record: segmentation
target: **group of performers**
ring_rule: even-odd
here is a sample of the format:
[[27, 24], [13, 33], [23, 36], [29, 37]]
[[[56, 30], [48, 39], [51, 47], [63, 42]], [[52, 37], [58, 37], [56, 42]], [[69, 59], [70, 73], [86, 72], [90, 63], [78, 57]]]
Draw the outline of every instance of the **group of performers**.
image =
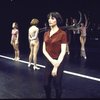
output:
[[[66, 26], [65, 24], [64, 28], [67, 29], [67, 33], [70, 34], [69, 30], [70, 31], [71, 31], [73, 35], [73, 39], [72, 37], [73, 41], [75, 38], [77, 41], [76, 37], [78, 37], [75, 35], [80, 35], [78, 36], [79, 38], [78, 40], [80, 40], [81, 47], [80, 56], [84, 58], [85, 59], [87, 59], [85, 47], [86, 39], [87, 32], [88, 20], [86, 14], [84, 14], [85, 21], [83, 23], [82, 20], [82, 14], [83, 13], [79, 12], [80, 16], [80, 18], [78, 22], [77, 19], [73, 18], [71, 21], [71, 25], [68, 25], [68, 19], [66, 19]], [[28, 38], [30, 47], [29, 62], [28, 67], [32, 66], [31, 65], [32, 59], [34, 62], [34, 70], [35, 68], [40, 69], [36, 66], [37, 60], [37, 55], [39, 48], [39, 43], [40, 45], [39, 41], [38, 34], [39, 33], [41, 29], [46, 29], [43, 31], [47, 31], [47, 29], [48, 29], [46, 25], [45, 24], [45, 28], [43, 28], [39, 29], [37, 26], [39, 22], [39, 20], [35, 18], [31, 20], [30, 25], [31, 25], [28, 32]], [[11, 45], [13, 46], [15, 54], [15, 61], [18, 61], [20, 59], [19, 44], [19, 33], [18, 24], [17, 22], [13, 22], [12, 24], [11, 41]], [[69, 42], [67, 45], [67, 50], [68, 56], [71, 52], [71, 50], [69, 48]], [[74, 44], [77, 45], [79, 44]]]
[[[38, 39], [39, 28], [37, 26], [39, 22], [39, 20], [35, 18], [31, 20], [30, 25], [31, 25], [28, 31], [28, 36], [30, 51], [29, 58], [29, 62], [28, 67], [32, 66], [31, 65], [31, 62], [34, 61], [34, 67], [33, 65], [34, 70], [37, 69], [41, 69], [36, 66], [37, 62], [37, 55], [39, 48], [39, 37]], [[17, 61], [20, 59], [19, 48], [19, 34], [18, 23], [17, 22], [13, 22], [12, 25], [11, 40], [11, 44], [13, 47], [15, 54], [14, 60]]]
[[[88, 20], [85, 14], [84, 15], [85, 21], [83, 24], [82, 20], [82, 16], [80, 13], [80, 19], [78, 23], [77, 20], [78, 19], [73, 18], [71, 24], [73, 25], [68, 25], [68, 19], [66, 19], [66, 27], [64, 27], [68, 30], [70, 30], [74, 33], [72, 34], [80, 34], [81, 52], [80, 56], [85, 58], [84, 59], [88, 58], [86, 56], [85, 48], [86, 38], [87, 32], [86, 32], [88, 24]], [[30, 22], [31, 27], [29, 29], [28, 36], [30, 48], [29, 62], [28, 67], [30, 67], [32, 59], [34, 59], [34, 66], [36, 66], [37, 58], [37, 56], [36, 58], [38, 52], [39, 46], [39, 42], [38, 33], [40, 32], [38, 27], [37, 26], [39, 22], [39, 20], [35, 18]], [[18, 38], [19, 40], [19, 35], [18, 24], [17, 22], [13, 22], [12, 27], [13, 28], [11, 34], [12, 32], [11, 41], [11, 45], [13, 46], [15, 53], [15, 58], [13, 58], [17, 61], [20, 59], [19, 54], [19, 42]], [[69, 56], [70, 53], [69, 46], [67, 44], [67, 52]], [[47, 28], [45, 25], [46, 29], [47, 29]]]
[[[68, 31], [69, 29], [68, 34], [69, 32], [69, 36], [71, 32], [72, 34], [73, 35], [71, 39], [73, 42], [77, 42], [77, 44], [73, 43], [72, 45], [79, 45], [79, 42], [81, 46], [80, 47], [80, 52], [79, 52], [81, 57], [84, 57], [82, 58], [87, 59], [85, 46], [86, 42], [87, 30], [89, 24], [88, 21], [86, 14], [84, 14], [84, 19], [85, 19], [83, 23], [82, 13], [80, 11], [79, 14], [80, 12], [80, 17], [79, 22], [76, 18], [72, 18], [71, 21], [71, 25], [68, 25], [68, 19], [66, 19], [66, 26]], [[69, 50], [69, 46], [67, 46], [67, 52], [69, 55], [71, 51]], [[77, 41], [74, 41], [75, 40]]]
[[[45, 27], [44, 29], [45, 29], [43, 40], [43, 53], [46, 59], [46, 64], [45, 77], [45, 81], [44, 88], [46, 95], [47, 98], [50, 98], [51, 96], [51, 80], [53, 79], [55, 89], [56, 93], [56, 98], [61, 98], [62, 90], [61, 82], [62, 78], [63, 70], [63, 61], [66, 53], [67, 51], [69, 55], [72, 52], [69, 50], [68, 39], [68, 31], [64, 31], [61, 27], [63, 21], [61, 16], [60, 13], [56, 12], [50, 12], [47, 17], [48, 18], [48, 22], [49, 28]], [[38, 25], [39, 21], [37, 18], [33, 18], [30, 23], [31, 26], [30, 27], [28, 31], [28, 37], [30, 49], [29, 60], [28, 68], [29, 66], [30, 68], [32, 60], [34, 63], [34, 64], [33, 68], [39, 70], [40, 68], [36, 66], [37, 62], [37, 56], [39, 48], [39, 40], [38, 36], [40, 31], [37, 25]], [[73, 24], [69, 26], [67, 22], [65, 28], [68, 30], [74, 31], [73, 32], [73, 34], [80, 34], [81, 52], [81, 56], [83, 56], [86, 60], [85, 48], [86, 36], [87, 22], [87, 18], [85, 14], [84, 15], [85, 19], [85, 23], [82, 22], [82, 15], [80, 12], [80, 20], [77, 24], [77, 20], [75, 19], [73, 19]], [[17, 62], [20, 58], [19, 45], [19, 33], [18, 26], [17, 22], [13, 22], [12, 27], [13, 28], [11, 34], [11, 45], [13, 46], [15, 53], [15, 58], [14, 58]]]

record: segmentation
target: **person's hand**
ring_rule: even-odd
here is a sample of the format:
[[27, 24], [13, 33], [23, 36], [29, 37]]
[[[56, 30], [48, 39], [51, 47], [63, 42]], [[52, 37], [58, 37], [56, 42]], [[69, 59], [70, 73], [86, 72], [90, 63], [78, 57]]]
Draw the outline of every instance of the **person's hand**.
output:
[[52, 65], [55, 67], [59, 67], [60, 64], [59, 61], [54, 59], [52, 62]]
[[51, 74], [53, 77], [56, 76], [57, 76], [57, 72], [58, 68], [56, 67], [54, 67]]

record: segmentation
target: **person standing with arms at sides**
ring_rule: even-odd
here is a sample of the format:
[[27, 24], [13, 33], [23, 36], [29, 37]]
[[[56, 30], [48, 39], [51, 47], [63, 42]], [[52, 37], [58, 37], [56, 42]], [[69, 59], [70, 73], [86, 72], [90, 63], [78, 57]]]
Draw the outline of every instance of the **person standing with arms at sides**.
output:
[[35, 18], [31, 20], [30, 25], [31, 25], [28, 31], [28, 37], [30, 49], [29, 60], [28, 68], [29, 67], [31, 66], [32, 59], [34, 62], [34, 67], [33, 65], [34, 71], [36, 69], [40, 69], [40, 68], [36, 66], [37, 62], [37, 56], [39, 48], [39, 37], [38, 39], [39, 28], [37, 26], [39, 22], [39, 20]]
[[87, 59], [85, 49], [86, 37], [87, 33], [86, 33], [88, 21], [86, 15], [84, 13], [85, 20], [85, 24], [83, 23], [81, 23], [80, 31], [81, 33], [80, 37], [81, 49], [81, 57], [84, 57], [84, 59]]
[[80, 61], [80, 45], [81, 47], [80, 40], [80, 25], [78, 25], [78, 20], [75, 18], [73, 18], [72, 21], [72, 26], [76, 29], [72, 29], [71, 34], [71, 39], [69, 47], [70, 45], [70, 61], [72, 61], [76, 63], [79, 63]]
[[15, 54], [14, 60], [17, 61], [20, 59], [19, 54], [19, 36], [18, 23], [17, 22], [13, 22], [12, 25], [11, 39], [11, 42], [10, 42], [13, 47]]
[[44, 80], [44, 88], [46, 95], [47, 98], [50, 98], [51, 96], [51, 80], [52, 80], [54, 84], [53, 83], [56, 93], [56, 98], [61, 98], [62, 91], [62, 87], [61, 82], [62, 84], [63, 67], [64, 61], [63, 62], [66, 52], [67, 36], [66, 37], [67, 33], [59, 28], [59, 27], [62, 23], [62, 19], [61, 15], [57, 12], [50, 12], [48, 15], [48, 22], [50, 27], [50, 31], [49, 29], [48, 31], [44, 33], [43, 48], [43, 54], [45, 55], [46, 59], [46, 66]]

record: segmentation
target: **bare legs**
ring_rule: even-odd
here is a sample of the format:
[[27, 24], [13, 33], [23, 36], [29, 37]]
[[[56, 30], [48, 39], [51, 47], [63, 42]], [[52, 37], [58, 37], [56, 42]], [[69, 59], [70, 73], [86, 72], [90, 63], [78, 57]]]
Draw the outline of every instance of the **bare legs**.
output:
[[29, 58], [29, 62], [28, 67], [30, 67], [31, 66], [32, 58], [33, 47], [31, 45], [30, 47], [30, 51]]
[[86, 40], [86, 36], [80, 36], [81, 49], [81, 57], [84, 57], [84, 59], [88, 58], [86, 57], [85, 46]]
[[15, 55], [14, 60], [17, 61], [20, 59], [19, 54], [19, 46], [17, 42], [17, 44], [13, 43], [12, 44], [12, 45], [14, 49]]
[[15, 50], [15, 59], [17, 62], [20, 58], [19, 57], [19, 50]]
[[35, 45], [34, 48], [33, 55], [34, 53], [33, 57], [34, 63], [34, 70], [37, 69], [41, 69], [36, 66], [37, 60], [37, 54], [39, 49], [39, 45]]
[[29, 63], [28, 66], [29, 68], [31, 65], [32, 59], [34, 62], [34, 67], [33, 65], [34, 70], [37, 69], [41, 69], [36, 66], [37, 62], [37, 55], [39, 48], [39, 43], [37, 43], [33, 45], [31, 43], [30, 48]]

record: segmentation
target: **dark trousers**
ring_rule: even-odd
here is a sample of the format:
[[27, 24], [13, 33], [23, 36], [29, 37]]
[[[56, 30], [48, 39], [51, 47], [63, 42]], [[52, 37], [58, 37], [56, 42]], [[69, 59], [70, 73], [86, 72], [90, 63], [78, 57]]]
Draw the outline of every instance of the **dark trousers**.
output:
[[53, 77], [51, 74], [53, 67], [53, 66], [46, 58], [46, 67], [45, 72], [44, 76], [45, 74], [44, 78], [45, 76], [44, 83], [44, 88], [46, 96], [46, 98], [50, 98], [51, 96], [51, 82], [53, 82], [53, 85], [55, 89], [56, 94], [56, 98], [61, 98], [62, 90], [62, 82], [63, 68], [63, 64], [62, 62], [58, 69], [57, 74], [57, 76]]
[[72, 61], [79, 62], [80, 60], [80, 50], [81, 46], [80, 41], [80, 34], [71, 34], [71, 39], [69, 47], [70, 51], [70, 61]]

